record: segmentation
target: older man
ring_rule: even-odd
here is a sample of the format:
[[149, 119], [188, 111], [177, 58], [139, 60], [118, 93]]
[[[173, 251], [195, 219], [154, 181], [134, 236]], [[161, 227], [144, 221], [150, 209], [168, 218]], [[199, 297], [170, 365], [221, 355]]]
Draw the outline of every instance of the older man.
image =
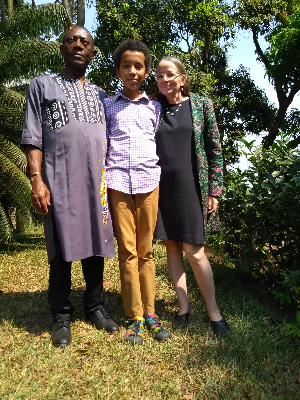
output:
[[[69, 299], [71, 288], [71, 261], [81, 260], [83, 273], [86, 283], [86, 290], [83, 297], [86, 319], [95, 324], [97, 328], [109, 331], [119, 331], [118, 326], [108, 316], [103, 307], [103, 279], [104, 257], [114, 257], [114, 244], [111, 220], [108, 208], [105, 171], [106, 133], [105, 115], [102, 100], [107, 96], [104, 91], [88, 81], [85, 76], [88, 65], [95, 57], [96, 53], [90, 33], [84, 27], [73, 27], [65, 35], [60, 50], [65, 62], [65, 68], [62, 72], [37, 77], [32, 80], [28, 89], [24, 125], [21, 144], [25, 144], [32, 188], [33, 207], [44, 215], [45, 237], [50, 268], [48, 297], [54, 322], [51, 334], [53, 345], [57, 347], [65, 346], [71, 343], [70, 319], [74, 309]], [[41, 169], [43, 158], [43, 179]]]

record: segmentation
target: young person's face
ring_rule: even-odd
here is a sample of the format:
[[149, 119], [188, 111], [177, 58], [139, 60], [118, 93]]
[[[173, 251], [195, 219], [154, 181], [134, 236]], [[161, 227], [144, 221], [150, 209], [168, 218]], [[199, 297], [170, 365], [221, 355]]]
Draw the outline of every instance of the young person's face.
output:
[[120, 66], [116, 70], [117, 75], [122, 81], [124, 86], [123, 91], [124, 95], [130, 98], [139, 94], [139, 89], [143, 81], [148, 75], [148, 71], [145, 66], [145, 55], [141, 52], [131, 51], [127, 50], [121, 54]]
[[187, 76], [180, 73], [176, 66], [172, 61], [168, 60], [162, 60], [159, 64], [156, 71], [156, 75], [157, 85], [160, 92], [167, 97], [173, 97], [181, 93], [181, 89], [184, 85], [186, 81]]

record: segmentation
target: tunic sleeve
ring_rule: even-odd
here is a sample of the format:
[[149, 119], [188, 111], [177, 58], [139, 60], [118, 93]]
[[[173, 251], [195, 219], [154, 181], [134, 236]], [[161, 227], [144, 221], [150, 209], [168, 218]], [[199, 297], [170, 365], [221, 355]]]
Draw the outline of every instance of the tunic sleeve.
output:
[[36, 77], [31, 82], [28, 88], [26, 101], [25, 112], [25, 116], [23, 129], [21, 143], [23, 145], [29, 144], [35, 146], [41, 150], [43, 142], [42, 137], [42, 114], [43, 92], [43, 85]]

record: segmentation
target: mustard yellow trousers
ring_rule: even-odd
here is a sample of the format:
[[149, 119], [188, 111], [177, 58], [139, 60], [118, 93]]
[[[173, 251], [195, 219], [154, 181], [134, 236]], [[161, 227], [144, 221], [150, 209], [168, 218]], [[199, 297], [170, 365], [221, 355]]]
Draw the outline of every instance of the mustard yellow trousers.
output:
[[155, 302], [155, 264], [153, 254], [153, 237], [157, 219], [158, 206], [159, 188], [157, 187], [154, 191], [147, 193], [130, 195], [113, 189], [108, 189], [108, 193], [114, 230], [117, 241], [121, 283], [121, 291], [125, 313], [126, 317], [133, 317], [146, 315], [155, 313], [154, 300]]

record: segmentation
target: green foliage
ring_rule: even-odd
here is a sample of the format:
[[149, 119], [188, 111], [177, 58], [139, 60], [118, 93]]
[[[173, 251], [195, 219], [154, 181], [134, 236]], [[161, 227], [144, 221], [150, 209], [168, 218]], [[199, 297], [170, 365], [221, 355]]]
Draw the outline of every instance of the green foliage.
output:
[[25, 175], [27, 162], [24, 153], [20, 150], [19, 145], [24, 119], [25, 96], [28, 83], [33, 77], [42, 73], [60, 70], [64, 66], [59, 49], [59, 42], [49, 41], [53, 36], [57, 36], [63, 32], [69, 23], [68, 15], [64, 7], [58, 4], [48, 4], [32, 8], [20, 1], [15, 6], [12, 14], [8, 19], [5, 13], [5, 9], [1, 8], [0, 39], [0, 166], [1, 179], [0, 184], [0, 242], [10, 240], [13, 231], [9, 212], [15, 207], [19, 216], [23, 210], [25, 215], [30, 215], [31, 203], [31, 186], [29, 180]]
[[[237, 0], [235, 4], [237, 12], [236, 18], [239, 24], [242, 29], [247, 29], [251, 31], [258, 58], [264, 65], [267, 76], [272, 83], [276, 92], [279, 104], [276, 116], [271, 127], [268, 131], [268, 135], [264, 138], [264, 145], [266, 148], [271, 145], [284, 125], [286, 113], [295, 96], [299, 92], [300, 88], [299, 70], [300, 64], [299, 48], [300, 42], [300, 5], [298, 0]], [[269, 45], [266, 50], [262, 49], [259, 43], [260, 35], [262, 35]], [[300, 134], [298, 129], [295, 143], [294, 147], [300, 143]]]
[[25, 94], [16, 91], [15, 88], [8, 88], [4, 86], [0, 86], [0, 134], [4, 135], [14, 143], [17, 144], [19, 143], [24, 120]]
[[0, 42], [1, 44], [9, 38], [11, 41], [20, 40], [30, 40], [38, 38], [39, 39], [50, 40], [51, 37], [60, 35], [66, 28], [69, 22], [68, 16], [65, 9], [62, 5], [49, 3], [40, 6], [30, 7], [25, 7], [19, 6], [14, 9], [13, 18], [5, 19], [1, 24], [1, 33]]
[[7, 202], [8, 199], [12, 201], [14, 205], [24, 206], [30, 207], [31, 203], [31, 186], [29, 180], [23, 172], [27, 163], [21, 150], [10, 142], [4, 138], [1, 138], [0, 143], [0, 170], [1, 174], [0, 189], [0, 194], [5, 194]]
[[270, 33], [267, 38], [268, 38], [270, 45], [267, 51], [267, 55], [271, 63], [268, 72], [272, 78], [278, 81], [282, 81], [284, 89], [286, 92], [294, 83], [299, 80], [300, 56], [299, 52], [300, 42], [300, 5], [298, 4], [290, 14], [288, 11], [282, 20], [281, 24], [276, 26]]
[[287, 335], [291, 335], [293, 337], [297, 337], [295, 336], [300, 335], [300, 311], [297, 311], [296, 316], [296, 322], [294, 323], [286, 323], [285, 325], [287, 328]]
[[[248, 72], [243, 67], [231, 74], [227, 69], [226, 50], [226, 42], [233, 34], [233, 26], [235, 21], [233, 17], [234, 9], [228, 5], [226, 1], [212, 0], [207, 1], [167, 0], [118, 1], [114, 0], [106, 1], [98, 0], [97, 5], [97, 16], [98, 24], [95, 41], [101, 52], [93, 65], [89, 77], [93, 82], [102, 87], [111, 95], [120, 87], [120, 83], [116, 76], [111, 56], [113, 51], [122, 40], [129, 38], [135, 38], [141, 40], [148, 45], [152, 54], [154, 67], [162, 56], [167, 54], [176, 56], [182, 61], [187, 71], [193, 92], [212, 98], [217, 116], [218, 124], [223, 142], [224, 153], [227, 164], [238, 161], [238, 154], [235, 148], [235, 144], [238, 137], [243, 137], [247, 133], [258, 134], [269, 129], [275, 117], [275, 111], [274, 106], [270, 104], [264, 92], [256, 87]], [[151, 74], [142, 88], [149, 93], [154, 93], [155, 80]]]
[[239, 267], [244, 269], [253, 275], [267, 280], [283, 303], [299, 302], [300, 272], [300, 250], [299, 246], [300, 232], [300, 163], [299, 152], [288, 147], [289, 137], [282, 135], [280, 139], [277, 139], [269, 149], [254, 146], [253, 142], [249, 143], [244, 140], [241, 140], [246, 148], [243, 152], [247, 157], [250, 167], [245, 171], [231, 171], [227, 177], [225, 194], [220, 210], [223, 226], [224, 251], [235, 259], [239, 259]]
[[0, 202], [0, 243], [6, 243], [10, 240], [12, 232], [12, 225], [9, 217], [4, 208], [2, 204]]
[[60, 56], [59, 43], [48, 40], [53, 37], [64, 31], [68, 24], [68, 16], [64, 7], [57, 4], [47, 4], [32, 8], [15, 10], [12, 18], [6, 20], [0, 24], [0, 70], [6, 72], [0, 75], [0, 84], [9, 83], [13, 81], [18, 82], [25, 79], [28, 81], [35, 76], [47, 71], [55, 71], [60, 70], [63, 66], [62, 57]]
[[[213, 70], [214, 60], [213, 54], [221, 51], [217, 41], [230, 24], [224, 12], [228, 10], [221, 1], [211, 0], [202, 5], [197, 1], [190, 1], [182, 0], [178, 1], [168, 0], [144, 0], [137, 2], [133, 0], [127, 1], [119, 1], [113, 0], [109, 1], [99, 0], [97, 6], [98, 27], [96, 31], [95, 44], [102, 50], [97, 62], [99, 67], [90, 74], [94, 82], [106, 88], [109, 93], [113, 93], [118, 87], [118, 83], [111, 58], [112, 52], [121, 41], [128, 38], [133, 38], [141, 40], [149, 47], [153, 57], [154, 65], [163, 56], [167, 54], [177, 55], [184, 62], [194, 87], [198, 92], [205, 87], [206, 93], [213, 93], [211, 74], [203, 86], [206, 77], [205, 73]], [[189, 51], [183, 51], [179, 46], [183, 41]], [[153, 91], [154, 79], [150, 80], [149, 87]], [[214, 20], [215, 24], [210, 23]]]
[[263, 90], [259, 89], [251, 78], [248, 70], [241, 66], [237, 70], [231, 73], [227, 71], [222, 75], [216, 85], [218, 98], [216, 112], [220, 134], [223, 141], [223, 155], [226, 165], [235, 164], [240, 156], [237, 150], [237, 140], [243, 137], [247, 134], [255, 134], [259, 135], [262, 131], [268, 131], [272, 125], [275, 118], [276, 110], [274, 105], [270, 104], [269, 100]]

